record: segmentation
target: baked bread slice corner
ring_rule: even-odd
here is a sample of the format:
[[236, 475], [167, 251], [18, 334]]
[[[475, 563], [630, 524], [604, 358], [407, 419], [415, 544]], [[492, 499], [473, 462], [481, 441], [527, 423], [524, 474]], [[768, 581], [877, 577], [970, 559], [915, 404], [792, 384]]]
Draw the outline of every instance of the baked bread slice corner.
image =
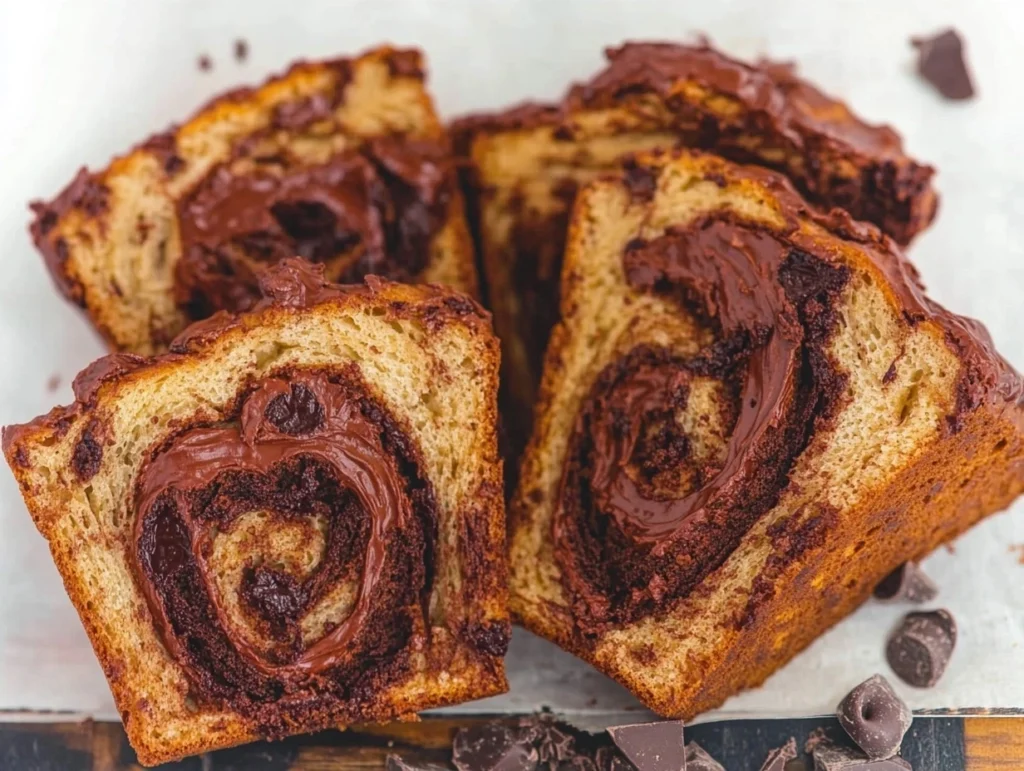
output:
[[3, 450], [92, 642], [140, 763], [150, 765], [255, 739], [412, 716], [419, 711], [505, 691], [503, 658], [509, 635], [502, 478], [496, 443], [498, 346], [487, 314], [466, 296], [435, 286], [407, 286], [370, 278], [365, 286], [335, 288], [295, 259], [270, 269], [262, 281], [270, 297], [243, 316], [221, 314], [188, 330], [166, 354], [151, 359], [123, 353], [100, 359], [75, 380], [76, 401], [26, 425], [4, 428]]
[[112, 349], [144, 354], [160, 353], [187, 324], [220, 309], [239, 312], [259, 299], [258, 274], [266, 265], [297, 254], [325, 264], [330, 281], [356, 282], [369, 273], [407, 282], [441, 283], [475, 296], [477, 281], [472, 250], [445, 129], [439, 121], [424, 84], [424, 61], [419, 51], [382, 47], [356, 57], [298, 64], [257, 88], [240, 88], [215, 98], [185, 123], [154, 136], [95, 174], [84, 169], [53, 201], [33, 203], [32, 236], [62, 294], [81, 307]]
[[582, 187], [573, 210], [562, 278], [561, 315], [547, 352], [535, 427], [510, 509], [511, 607], [523, 624], [615, 678], [662, 716], [689, 719], [764, 679], [867, 598], [876, 584], [901, 562], [918, 559], [1015, 499], [1024, 487], [1024, 418], [1021, 377], [998, 355], [982, 325], [948, 312], [926, 297], [916, 272], [889, 238], [837, 211], [825, 216], [806, 204], [782, 175], [686, 151], [639, 154], [624, 172]]

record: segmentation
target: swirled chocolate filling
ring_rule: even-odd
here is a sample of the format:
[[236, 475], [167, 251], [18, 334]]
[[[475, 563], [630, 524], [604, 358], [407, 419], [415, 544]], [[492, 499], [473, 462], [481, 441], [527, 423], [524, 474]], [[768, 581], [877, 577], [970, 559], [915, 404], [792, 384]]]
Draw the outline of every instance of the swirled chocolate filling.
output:
[[[795, 458], [804, 450], [818, 423], [831, 415], [846, 381], [831, 363], [824, 348], [836, 323], [832, 305], [849, 278], [849, 270], [794, 249], [769, 233], [716, 217], [671, 230], [651, 241], [635, 240], [627, 246], [623, 261], [628, 282], [636, 289], [668, 296], [715, 331], [715, 342], [694, 356], [683, 356], [664, 349], [642, 345], [603, 369], [578, 415], [563, 475], [553, 529], [563, 575], [581, 633], [588, 634], [662, 610], [687, 594], [728, 556], [751, 525], [777, 502]], [[713, 392], [713, 408], [689, 404], [698, 385]], [[720, 426], [721, 441], [716, 445], [710, 426]]]
[[[166, 648], [186, 672], [196, 701], [224, 705], [252, 718], [267, 733], [275, 736], [310, 710], [344, 710], [372, 696], [407, 669], [409, 650], [428, 633], [424, 608], [433, 583], [432, 553], [438, 524], [433, 488], [423, 475], [417, 449], [383, 407], [353, 377], [298, 373], [259, 381], [242, 401], [238, 422], [188, 428], [172, 438], [147, 461], [139, 477], [133, 554], [137, 576]], [[215, 539], [231, 532], [242, 515], [260, 513], [278, 523], [302, 523], [322, 529], [323, 544], [318, 562], [301, 576], [284, 568], [267, 554], [247, 554], [235, 604], [220, 594], [215, 578], [221, 566], [213, 563]], [[318, 638], [304, 636], [301, 623], [342, 582], [355, 596], [344, 611], [329, 619]], [[265, 634], [260, 646], [239, 632], [233, 606]]]
[[454, 176], [444, 143], [396, 137], [375, 138], [359, 148], [344, 150], [317, 164], [298, 158], [277, 144], [264, 145], [255, 139], [239, 147], [232, 162], [214, 168], [178, 206], [183, 255], [175, 267], [175, 300], [193, 320], [204, 318], [217, 310], [244, 311], [259, 300], [258, 276], [266, 266], [295, 255], [326, 265], [329, 280], [351, 284], [372, 273], [405, 282], [415, 279], [428, 263], [432, 239], [444, 224], [453, 188]]

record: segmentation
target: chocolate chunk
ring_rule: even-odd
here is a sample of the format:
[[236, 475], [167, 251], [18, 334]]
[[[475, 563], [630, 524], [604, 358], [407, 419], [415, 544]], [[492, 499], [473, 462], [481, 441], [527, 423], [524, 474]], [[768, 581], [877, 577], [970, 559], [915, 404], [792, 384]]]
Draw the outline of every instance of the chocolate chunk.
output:
[[566, 760], [560, 761], [554, 767], [555, 771], [598, 771], [595, 761], [583, 755], [576, 755]]
[[609, 728], [608, 732], [612, 740], [630, 761], [641, 771], [678, 771], [684, 765], [681, 760], [684, 756], [683, 721], [660, 721], [651, 723], [627, 725]]
[[891, 757], [897, 752], [913, 718], [909, 708], [899, 697], [885, 678], [876, 674], [853, 689], [840, 703], [837, 709], [837, 718], [848, 735], [864, 752], [870, 759], [881, 759]]
[[603, 746], [598, 749], [595, 754], [595, 763], [598, 771], [634, 771], [634, 766], [619, 753], [614, 747], [608, 746]]
[[897, 568], [878, 584], [874, 591], [874, 597], [884, 602], [894, 602], [905, 601], [911, 603], [923, 603], [934, 599], [938, 593], [938, 588], [934, 583], [920, 568], [916, 563], [908, 562]]
[[421, 763], [414, 764], [406, 761], [397, 755], [393, 754], [389, 754], [386, 759], [386, 771], [448, 771], [445, 767], [437, 764]]
[[560, 762], [572, 760], [576, 756], [575, 749], [575, 738], [558, 726], [554, 720], [546, 715], [535, 718], [528, 718], [521, 721], [520, 725], [523, 730], [523, 739], [532, 743], [537, 750], [540, 763], [547, 764], [549, 768], [557, 768]]
[[456, 734], [453, 744], [453, 762], [459, 771], [533, 771], [537, 768], [539, 757], [536, 749], [523, 737], [522, 732], [516, 731], [504, 724], [495, 722], [463, 729]]
[[771, 750], [768, 755], [761, 768], [761, 771], [784, 771], [786, 765], [788, 761], [797, 757], [798, 753], [797, 751], [795, 738], [791, 737], [786, 744], [781, 747]]
[[685, 748], [685, 762], [682, 767], [683, 771], [726, 771], [724, 767], [713, 758], [698, 744], [694, 741], [690, 741]]
[[886, 658], [893, 670], [904, 682], [915, 687], [931, 687], [939, 680], [946, 668], [956, 643], [957, 632], [955, 620], [947, 610], [908, 613], [889, 639], [886, 649]]
[[873, 760], [853, 749], [826, 744], [822, 744], [815, 749], [813, 754], [815, 771], [847, 771], [847, 769], [858, 771], [912, 771], [911, 765], [901, 757]]
[[965, 63], [962, 37], [953, 29], [948, 29], [933, 36], [912, 38], [911, 42], [918, 52], [917, 70], [920, 76], [933, 85], [948, 100], [962, 100], [972, 98], [975, 92], [970, 74]]
[[301, 384], [293, 384], [289, 392], [276, 397], [267, 405], [265, 415], [267, 420], [283, 433], [294, 436], [311, 434], [323, 423], [325, 415], [323, 407], [312, 392]]

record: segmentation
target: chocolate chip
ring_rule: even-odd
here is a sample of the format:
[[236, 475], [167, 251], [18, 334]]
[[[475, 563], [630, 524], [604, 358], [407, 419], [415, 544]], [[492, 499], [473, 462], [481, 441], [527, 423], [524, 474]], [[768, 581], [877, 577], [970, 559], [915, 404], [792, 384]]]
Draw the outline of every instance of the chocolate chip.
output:
[[440, 765], [427, 763], [420, 763], [414, 764], [406, 761], [394, 754], [389, 754], [386, 759], [386, 771], [447, 771], [446, 767]]
[[878, 584], [874, 590], [874, 597], [884, 602], [894, 602], [905, 601], [911, 603], [923, 603], [934, 599], [938, 593], [938, 588], [934, 583], [920, 568], [916, 563], [908, 562], [897, 568]]
[[538, 754], [535, 748], [521, 737], [520, 733], [501, 723], [488, 723], [483, 725], [462, 729], [456, 734], [453, 744], [453, 762], [459, 771], [534, 771], [538, 764]]
[[918, 52], [917, 72], [932, 85], [948, 100], [962, 100], [972, 98], [975, 92], [964, 58], [962, 38], [955, 29], [948, 29], [933, 36], [912, 38], [911, 42]]
[[294, 384], [289, 393], [278, 396], [269, 402], [265, 411], [265, 418], [281, 432], [292, 436], [310, 434], [320, 426], [324, 419], [324, 409], [310, 389], [300, 384]]
[[683, 766], [684, 771], [725, 771], [725, 768], [707, 753], [700, 745], [692, 741], [685, 746], [685, 762]]
[[660, 721], [651, 723], [627, 725], [609, 728], [608, 733], [615, 744], [639, 771], [677, 771], [683, 764], [680, 759], [684, 757], [683, 721]]
[[848, 735], [864, 752], [870, 759], [883, 759], [893, 756], [899, 748], [903, 738], [913, 719], [910, 709], [899, 697], [885, 678], [876, 674], [853, 689], [840, 703], [837, 709], [837, 719]]
[[781, 747], [777, 748], [771, 750], [763, 764], [760, 771], [784, 771], [787, 762], [798, 755], [795, 738], [791, 737], [787, 743]]
[[931, 687], [939, 680], [946, 668], [956, 643], [957, 631], [955, 620], [946, 609], [927, 612], [908, 613], [889, 639], [886, 649], [886, 657], [893, 670], [904, 682], [915, 687]]
[[815, 748], [813, 755], [815, 771], [845, 771], [849, 770], [862, 771], [912, 771], [911, 765], [903, 759], [898, 757], [876, 760], [872, 760], [854, 749], [826, 744], [822, 744]]
[[100, 430], [95, 420], [90, 422], [83, 432], [76, 444], [72, 454], [72, 467], [77, 478], [82, 482], [89, 481], [99, 470], [103, 455], [103, 447], [98, 435]]

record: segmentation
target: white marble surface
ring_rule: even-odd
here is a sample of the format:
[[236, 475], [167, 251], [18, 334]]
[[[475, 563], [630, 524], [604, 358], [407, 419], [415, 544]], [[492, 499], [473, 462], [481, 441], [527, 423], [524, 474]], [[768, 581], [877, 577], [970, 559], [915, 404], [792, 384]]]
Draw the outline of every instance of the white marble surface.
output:
[[[28, 198], [53, 195], [83, 162], [95, 167], [157, 129], [181, 118], [219, 89], [261, 79], [296, 58], [351, 52], [384, 40], [421, 45], [430, 57], [431, 87], [445, 115], [532, 97], [554, 97], [572, 80], [597, 69], [602, 46], [630, 38], [680, 38], [703, 31], [731, 53], [796, 58], [803, 72], [851, 102], [864, 116], [896, 125], [912, 153], [937, 165], [943, 201], [939, 222], [914, 245], [913, 256], [937, 300], [986, 322], [1000, 348], [1017, 367], [1024, 367], [1020, 317], [1024, 274], [1024, 108], [1019, 83], [1024, 57], [1018, 38], [1024, 7], [1018, 0], [719, 0], [611, 1], [593, 0], [291, 0], [282, 3], [265, 0], [0, 0], [0, 255], [0, 424], [28, 419], [69, 398], [72, 375], [102, 351], [73, 308], [57, 297], [26, 234]], [[41, 538], [35, 533], [7, 469], [0, 469], [0, 709], [67, 709], [107, 717], [115, 715], [105, 682]], [[994, 518], [927, 562], [927, 569], [942, 586], [941, 600], [961, 621], [960, 645], [941, 686], [929, 691], [902, 690], [915, 707], [1024, 707], [1019, 645], [1024, 638], [1024, 568], [1007, 546], [1024, 541], [1024, 506]], [[848, 688], [874, 671], [885, 671], [883, 640], [900, 609], [868, 605], [831, 631], [759, 689], [729, 700], [720, 714], [807, 714], [828, 711]], [[509, 659], [512, 693], [467, 709], [553, 707], [591, 712], [637, 708], [628, 695], [597, 673], [528, 634], [518, 631]], [[914, 77], [908, 37], [951, 24], [964, 31], [981, 96], [968, 104], [946, 104]], [[250, 41], [251, 56], [244, 65], [232, 60], [232, 43], [239, 36]], [[195, 59], [205, 52], [215, 60], [212, 73], [199, 73]], [[51, 393], [46, 382], [56, 374], [61, 384]]]

